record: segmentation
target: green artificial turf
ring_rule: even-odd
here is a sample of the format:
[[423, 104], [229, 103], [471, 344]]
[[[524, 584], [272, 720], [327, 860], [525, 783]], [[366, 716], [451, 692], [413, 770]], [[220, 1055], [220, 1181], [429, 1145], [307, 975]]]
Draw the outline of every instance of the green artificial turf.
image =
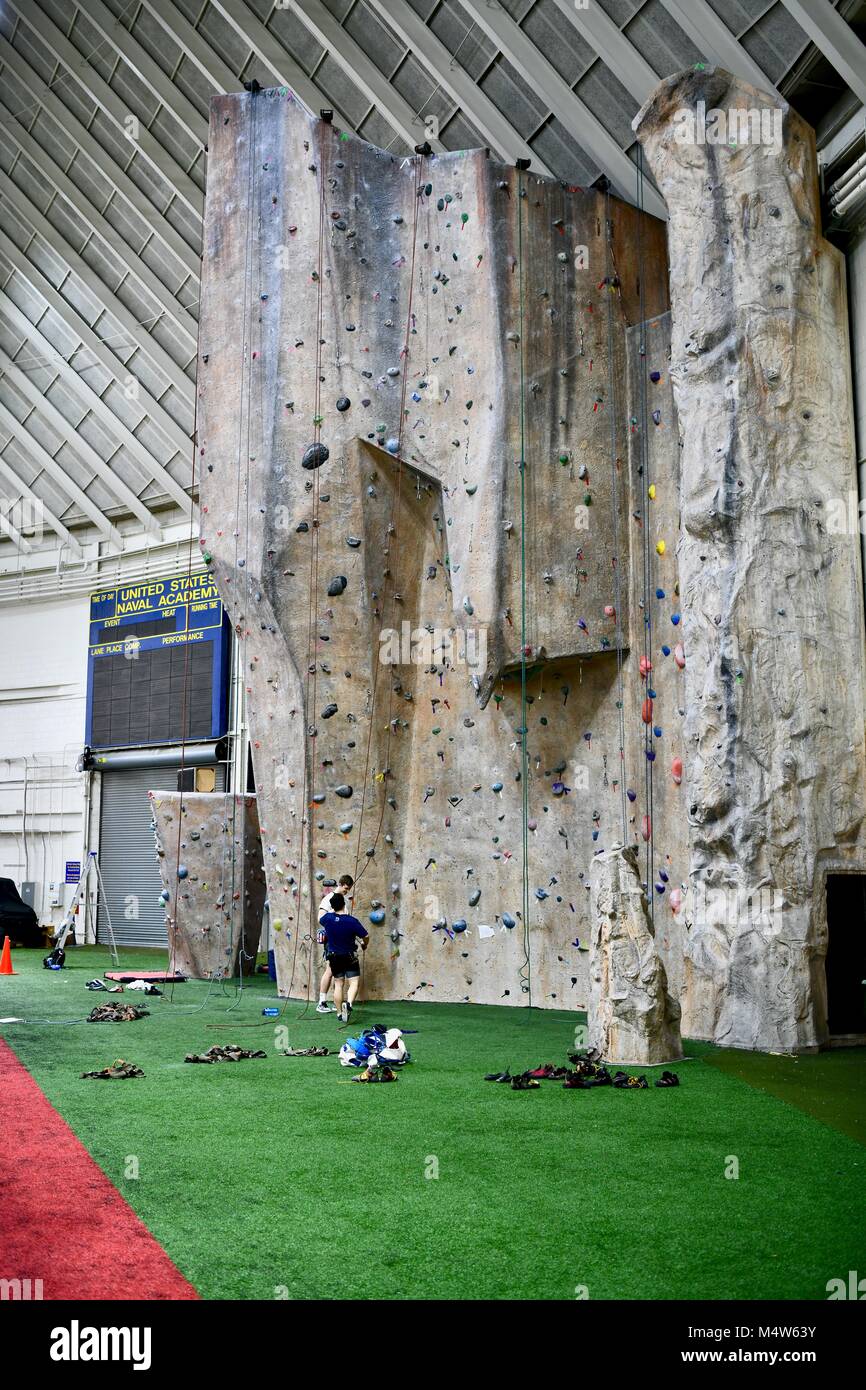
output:
[[[497, 1007], [420, 1003], [368, 1004], [357, 1010], [350, 1033], [376, 1021], [419, 1031], [406, 1041], [416, 1059], [393, 1086], [357, 1086], [335, 1059], [290, 1059], [275, 1052], [275, 1025], [286, 1028], [291, 1046], [340, 1045], [334, 1017], [297, 1019], [302, 1006], [292, 1000], [281, 1020], [262, 1020], [261, 1008], [276, 1002], [274, 985], [261, 976], [249, 984], [235, 1008], [236, 991], [192, 981], [174, 988], [174, 1002], [124, 995], [152, 1007], [149, 1019], [121, 1025], [39, 1024], [35, 1019], [78, 1020], [109, 996], [85, 992], [84, 982], [109, 965], [106, 952], [72, 951], [62, 973], [42, 971], [40, 952], [14, 952], [17, 977], [0, 980], [0, 1015], [23, 1015], [32, 1022], [0, 1025], [0, 1030], [98, 1162], [205, 1298], [351, 1298], [573, 1299], [584, 1286], [590, 1298], [824, 1299], [828, 1280], [866, 1266], [863, 1230], [866, 1154], [857, 1141], [715, 1064], [708, 1045], [690, 1044], [679, 1089], [565, 1091], [556, 1082], [522, 1094], [481, 1079], [491, 1069], [564, 1062], [581, 1015]], [[268, 1050], [267, 1059], [208, 1067], [184, 1065], [184, 1053], [231, 1041]], [[79, 1072], [104, 1066], [119, 1056], [143, 1066], [145, 1079], [121, 1082], [80, 1081]], [[825, 1060], [849, 1094], [863, 1087], [864, 1056], [833, 1054]], [[163, 953], [125, 951], [122, 963], [146, 969], [164, 965]], [[138, 1179], [125, 1178], [131, 1155], [138, 1159]], [[726, 1178], [737, 1159], [739, 1179]]]
[[721, 1049], [706, 1058], [726, 1073], [761, 1089], [859, 1141], [866, 1145], [866, 1048], [840, 1048], [815, 1054], [778, 1055]]

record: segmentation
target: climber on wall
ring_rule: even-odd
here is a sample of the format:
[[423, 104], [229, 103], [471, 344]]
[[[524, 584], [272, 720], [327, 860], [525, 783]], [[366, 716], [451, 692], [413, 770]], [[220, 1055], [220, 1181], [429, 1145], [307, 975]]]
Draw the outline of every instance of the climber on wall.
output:
[[[334, 1011], [327, 1001], [327, 997], [333, 985], [333, 975], [327, 959], [327, 953], [324, 949], [324, 933], [320, 926], [317, 936], [317, 941], [323, 948], [324, 969], [320, 982], [319, 1000], [315, 1011], [320, 1014], [327, 1014]], [[325, 914], [333, 910], [332, 900], [334, 896], [345, 890], [345, 895], [349, 897], [349, 891], [353, 887], [354, 881], [351, 875], [345, 874], [339, 879], [339, 886], [337, 890], [329, 890], [321, 900], [318, 911], [318, 921], [320, 925]]]
[[342, 1022], [348, 1022], [358, 990], [360, 981], [360, 966], [356, 944], [359, 939], [362, 951], [367, 949], [368, 933], [359, 920], [345, 911], [345, 900], [342, 894], [336, 892], [331, 895], [331, 910], [322, 917], [320, 926], [324, 934], [328, 964], [334, 980], [334, 992], [335, 1006]]

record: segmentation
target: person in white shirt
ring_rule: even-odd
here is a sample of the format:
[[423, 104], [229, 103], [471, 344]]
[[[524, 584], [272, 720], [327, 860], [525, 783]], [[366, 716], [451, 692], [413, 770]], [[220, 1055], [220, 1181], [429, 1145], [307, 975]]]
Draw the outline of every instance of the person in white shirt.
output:
[[[331, 898], [334, 893], [339, 893], [348, 900], [351, 907], [351, 891], [354, 881], [351, 875], [345, 874], [340, 878], [338, 889], [332, 889], [322, 898], [318, 910], [318, 919], [320, 923], [324, 915], [332, 911]], [[333, 1011], [333, 1006], [328, 1003], [328, 995], [333, 985], [333, 976], [325, 955], [325, 967], [320, 981], [319, 1000], [315, 1011], [320, 1014], [327, 1014]], [[324, 935], [320, 930], [317, 936], [317, 940], [320, 945], [324, 945]]]

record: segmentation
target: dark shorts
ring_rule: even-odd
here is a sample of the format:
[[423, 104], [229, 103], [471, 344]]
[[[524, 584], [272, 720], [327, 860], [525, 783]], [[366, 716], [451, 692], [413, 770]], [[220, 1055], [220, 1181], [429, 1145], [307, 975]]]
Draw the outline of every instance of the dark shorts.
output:
[[356, 978], [360, 976], [360, 964], [357, 955], [337, 954], [331, 954], [327, 959], [334, 978]]

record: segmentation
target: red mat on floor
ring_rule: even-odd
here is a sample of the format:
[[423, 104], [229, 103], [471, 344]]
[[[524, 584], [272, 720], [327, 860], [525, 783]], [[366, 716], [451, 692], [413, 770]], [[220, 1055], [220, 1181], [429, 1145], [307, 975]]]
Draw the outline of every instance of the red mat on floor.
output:
[[[42, 1297], [47, 1300], [194, 1300], [199, 1296], [92, 1158], [9, 1047], [0, 1038], [0, 1278], [42, 1280]], [[82, 1081], [81, 1085], [127, 1085], [123, 1083]]]

